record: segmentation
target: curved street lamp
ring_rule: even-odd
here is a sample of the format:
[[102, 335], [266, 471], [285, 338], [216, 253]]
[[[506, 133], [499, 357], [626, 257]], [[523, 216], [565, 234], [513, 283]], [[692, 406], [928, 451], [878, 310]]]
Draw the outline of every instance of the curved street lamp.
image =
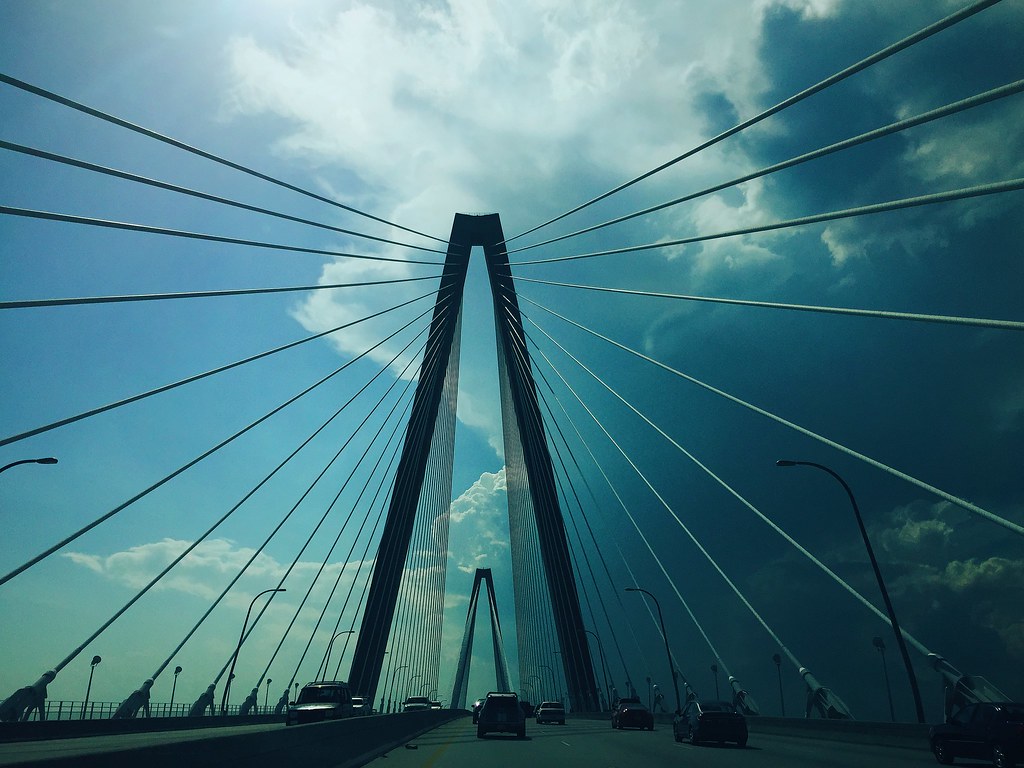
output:
[[849, 486], [841, 476], [826, 466], [814, 462], [783, 460], [777, 460], [776, 465], [780, 467], [801, 466], [810, 466], [826, 472], [841, 484], [849, 497], [864, 544], [882, 596], [897, 643], [902, 656], [913, 695], [918, 723], [925, 723], [922, 701], [916, 677], [909, 656], [904, 639], [869, 539], [855, 498]]
[[232, 656], [232, 660], [222, 699], [221, 715], [226, 715], [229, 692], [234, 674], [234, 669], [240, 649], [245, 637], [245, 632], [251, 611], [256, 600], [263, 595], [273, 593], [287, 591], [283, 588], [266, 589], [254, 596], [249, 605], [236, 648]]
[[785, 718], [785, 711], [781, 670], [781, 658], [780, 654], [776, 653], [771, 657], [777, 668], [778, 684], [779, 688], [781, 716]]
[[413, 681], [421, 677], [422, 677], [422, 673], [416, 673], [408, 678], [405, 687], [405, 696], [403, 700], [408, 700], [410, 695], [411, 685]]
[[539, 669], [544, 669], [548, 671], [551, 676], [552, 682], [552, 692], [558, 697], [558, 686], [556, 678], [554, 673], [550, 666], [544, 665], [537, 665]]
[[173, 715], [173, 706], [176, 688], [176, 684], [178, 676], [182, 671], [182, 667], [180, 665], [175, 667], [173, 674], [172, 692], [169, 707], [169, 712], [172, 717]]
[[[392, 701], [397, 673], [403, 669], [408, 668], [408, 664], [396, 668], [392, 674], [391, 681], [387, 691], [388, 699], [388, 712], [390, 713], [392, 709]], [[381, 706], [381, 710], [384, 711], [384, 699], [382, 694]]]
[[677, 706], [676, 711], [677, 713], [682, 711], [676, 670], [672, 658], [660, 604], [655, 596], [648, 591], [637, 587], [624, 589], [628, 592], [639, 592], [645, 594], [654, 601], [657, 608], [664, 642], [674, 688]]
[[329, 643], [325, 658], [323, 669], [323, 677], [320, 679], [326, 679], [329, 668], [329, 660], [333, 644], [333, 643], [339, 636], [354, 633], [356, 630], [345, 630], [334, 635]]
[[102, 661], [101, 657], [98, 655], [94, 655], [90, 665], [90, 672], [85, 699], [83, 703], [81, 715], [80, 719], [84, 720], [90, 695], [92, 681], [95, 667]]
[[37, 464], [50, 465], [58, 463], [58, 459], [53, 457], [43, 457], [45, 458], [27, 459], [19, 460], [0, 467], [0, 473], [1, 473], [17, 465], [28, 464], [32, 463]]

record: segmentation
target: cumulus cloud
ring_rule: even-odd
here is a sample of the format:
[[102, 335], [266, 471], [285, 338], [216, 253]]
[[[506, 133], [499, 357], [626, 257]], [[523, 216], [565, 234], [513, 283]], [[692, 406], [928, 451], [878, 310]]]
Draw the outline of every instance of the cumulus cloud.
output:
[[507, 559], [508, 529], [505, 519], [507, 512], [505, 468], [495, 473], [484, 472], [477, 481], [453, 502], [450, 509], [451, 530], [450, 535], [450, 557], [457, 568], [464, 573], [473, 573], [478, 567], [490, 567]]

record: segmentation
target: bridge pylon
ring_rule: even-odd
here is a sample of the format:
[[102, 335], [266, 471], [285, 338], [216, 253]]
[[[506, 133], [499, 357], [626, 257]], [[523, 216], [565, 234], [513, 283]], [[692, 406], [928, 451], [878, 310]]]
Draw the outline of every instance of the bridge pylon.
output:
[[[430, 360], [424, 356], [403, 448], [394, 483], [349, 676], [349, 685], [362, 696], [375, 697], [391, 628], [447, 374], [460, 317], [465, 279], [472, 247], [482, 245], [492, 292], [502, 387], [502, 411], [507, 434], [518, 434], [516, 457], [522, 471], [521, 488], [530, 506], [557, 640], [570, 701], [576, 709], [597, 709], [597, 690], [547, 442], [499, 215], [455, 215], [426, 348], [434, 350]], [[510, 510], [510, 528], [520, 525]], [[514, 564], [516, 532], [512, 530]]]

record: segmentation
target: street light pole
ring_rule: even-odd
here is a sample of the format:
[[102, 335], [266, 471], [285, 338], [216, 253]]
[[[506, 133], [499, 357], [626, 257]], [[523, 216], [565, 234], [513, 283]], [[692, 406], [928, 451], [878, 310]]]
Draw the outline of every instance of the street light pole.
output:
[[171, 717], [173, 714], [173, 706], [176, 688], [176, 683], [178, 676], [182, 670], [182, 666], [176, 666], [173, 673], [172, 693], [169, 708]]
[[251, 600], [240, 635], [238, 643], [233, 654], [229, 672], [222, 699], [222, 715], [226, 715], [229, 692], [238, 655], [245, 636], [245, 632], [251, 611], [256, 600], [262, 595], [271, 593], [287, 591], [283, 588], [275, 588], [262, 591]]
[[0, 473], [1, 473], [15, 466], [19, 465], [32, 463], [37, 464], [50, 465], [58, 463], [58, 459], [51, 457], [45, 457], [43, 458], [19, 460], [0, 467]]
[[422, 673], [417, 673], [408, 678], [405, 687], [405, 696], [404, 701], [408, 700], [410, 695], [411, 685], [413, 681], [421, 677], [422, 677]]
[[778, 681], [780, 698], [781, 717], [785, 717], [785, 711], [781, 671], [781, 658], [780, 654], [776, 653], [771, 657], [777, 668]]
[[558, 686], [555, 674], [550, 666], [544, 665], [537, 665], [539, 669], [546, 669], [551, 676], [552, 683], [552, 687], [551, 691], [558, 697]]
[[710, 669], [712, 672], [714, 677], [716, 689], [716, 699], [720, 699], [720, 694], [718, 674], [718, 668], [717, 664], [711, 664]]
[[265, 713], [269, 713], [269, 689], [273, 679], [267, 678], [266, 682], [265, 701]]
[[84, 720], [89, 699], [95, 666], [102, 662], [100, 655], [94, 655], [91, 662], [90, 669], [90, 673], [85, 700], [82, 707], [81, 718], [79, 718]]
[[797, 466], [811, 466], [826, 472], [840, 483], [849, 497], [864, 544], [882, 596], [897, 643], [905, 666], [915, 705], [917, 720], [922, 725], [925, 721], [922, 701], [916, 677], [909, 656], [904, 639], [869, 539], [856, 501], [851, 489], [844, 479], [833, 470], [819, 463], [800, 461], [779, 460], [775, 463], [780, 467]]
[[[391, 710], [392, 697], [393, 695], [395, 682], [398, 672], [409, 667], [407, 664], [399, 667], [393, 671], [390, 683], [386, 692], [388, 696], [388, 712], [392, 711]], [[381, 707], [382, 713], [384, 710], [384, 699], [382, 694]]]
[[883, 672], [891, 718], [891, 722], [895, 722], [895, 716], [890, 684], [885, 657], [885, 653], [886, 647], [882, 637], [875, 636], [872, 641], [874, 646], [879, 650], [881, 657]]
[[325, 658], [323, 670], [323, 677], [320, 679], [326, 679], [328, 674], [329, 666], [329, 660], [333, 644], [333, 643], [339, 636], [354, 633], [356, 630], [345, 630], [334, 635], [329, 643]]
[[594, 637], [597, 641], [601, 660], [604, 679], [605, 699], [610, 703], [609, 675], [605, 655], [603, 649], [603, 644], [600, 638], [596, 633], [589, 630], [584, 631]]
[[648, 591], [637, 587], [624, 589], [628, 592], [640, 592], [648, 596], [654, 601], [658, 611], [659, 619], [667, 657], [669, 665], [677, 704], [676, 711], [678, 713], [682, 710], [676, 670], [672, 658], [660, 604], [656, 597]]

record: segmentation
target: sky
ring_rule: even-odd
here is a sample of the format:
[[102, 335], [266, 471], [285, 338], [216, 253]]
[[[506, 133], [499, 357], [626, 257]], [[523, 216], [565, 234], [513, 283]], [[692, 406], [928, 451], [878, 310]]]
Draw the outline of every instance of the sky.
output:
[[[910, 693], [890, 629], [757, 517], [755, 508], [878, 607], [882, 604], [845, 493], [813, 467], [776, 468], [777, 458], [819, 462], [841, 474], [853, 489], [901, 623], [924, 647], [1024, 698], [1024, 544], [1020, 535], [948, 499], [964, 500], [1017, 526], [1024, 525], [1024, 346], [1021, 330], [826, 314], [606, 293], [527, 282], [545, 280], [636, 291], [1024, 322], [1021, 191], [624, 254], [533, 264], [521, 263], [677, 240], [1024, 176], [1024, 109], [1019, 94], [658, 212], [510, 255], [543, 400], [561, 427], [548, 430], [582, 503], [566, 503], [569, 536], [614, 679], [669, 684], [660, 637], [632, 584], [658, 594], [678, 667], [701, 693], [713, 691], [715, 654], [771, 715], [780, 711], [774, 654], [781, 643], [861, 719], [889, 718], [874, 636], [883, 636], [898, 719], [913, 719]], [[1007, 0], [614, 195], [527, 236], [517, 236], [645, 173], [966, 4], [960, 1], [917, 3], [770, 0], [441, 2], [9, 0], [0, 5], [0, 72], [419, 233], [397, 229], [237, 172], [0, 83], [0, 138], [397, 243], [392, 244], [239, 210], [16, 153], [0, 152], [2, 205], [393, 259], [376, 261], [191, 240], [0, 215], [0, 301], [365, 282], [438, 275], [446, 239], [455, 213], [498, 212], [513, 251], [626, 215], [1020, 79], [1024, 5]], [[3, 574], [123, 504], [411, 321], [412, 325], [312, 393], [0, 587], [0, 697], [32, 682], [78, 647], [165, 564], [231, 508], [239, 512], [60, 671], [49, 698], [81, 701], [96, 653], [93, 700], [121, 701], [165, 661], [182, 666], [176, 700], [196, 698], [232, 653], [250, 600], [295, 567], [238, 659], [239, 680], [258, 679], [321, 562], [326, 572], [270, 669], [272, 699], [299, 664], [299, 682], [315, 673], [299, 658], [331, 583], [361, 585], [373, 553], [353, 531], [372, 504], [360, 455], [384, 414], [357, 428], [378, 397], [389, 405], [411, 381], [435, 281], [241, 297], [0, 310], [0, 434], [22, 433], [418, 299], [399, 311], [180, 388], [0, 447], [0, 463], [53, 455], [59, 464], [14, 466], [0, 477]], [[466, 290], [440, 694], [450, 689], [474, 568], [494, 568], [503, 629], [514, 624], [491, 300], [478, 253], [473, 256]], [[836, 449], [599, 339], [547, 310], [848, 449]], [[168, 658], [180, 639], [283, 518], [282, 529], [183, 649]], [[380, 377], [272, 480], [249, 491], [379, 371]], [[941, 680], [912, 649], [929, 720], [941, 718]], [[802, 713], [803, 682], [791, 663], [782, 667], [786, 714]], [[322, 533], [296, 554], [340, 487], [344, 492]], [[943, 497], [850, 455], [850, 450], [943, 491]], [[487, 691], [488, 658], [476, 656], [469, 690]], [[352, 434], [352, 446], [305, 498], [299, 497]], [[712, 559], [772, 631], [766, 631], [711, 563]], [[170, 698], [169, 670], [154, 685], [154, 701]], [[612, 578], [587, 576], [584, 553], [599, 573], [598, 554]]]

